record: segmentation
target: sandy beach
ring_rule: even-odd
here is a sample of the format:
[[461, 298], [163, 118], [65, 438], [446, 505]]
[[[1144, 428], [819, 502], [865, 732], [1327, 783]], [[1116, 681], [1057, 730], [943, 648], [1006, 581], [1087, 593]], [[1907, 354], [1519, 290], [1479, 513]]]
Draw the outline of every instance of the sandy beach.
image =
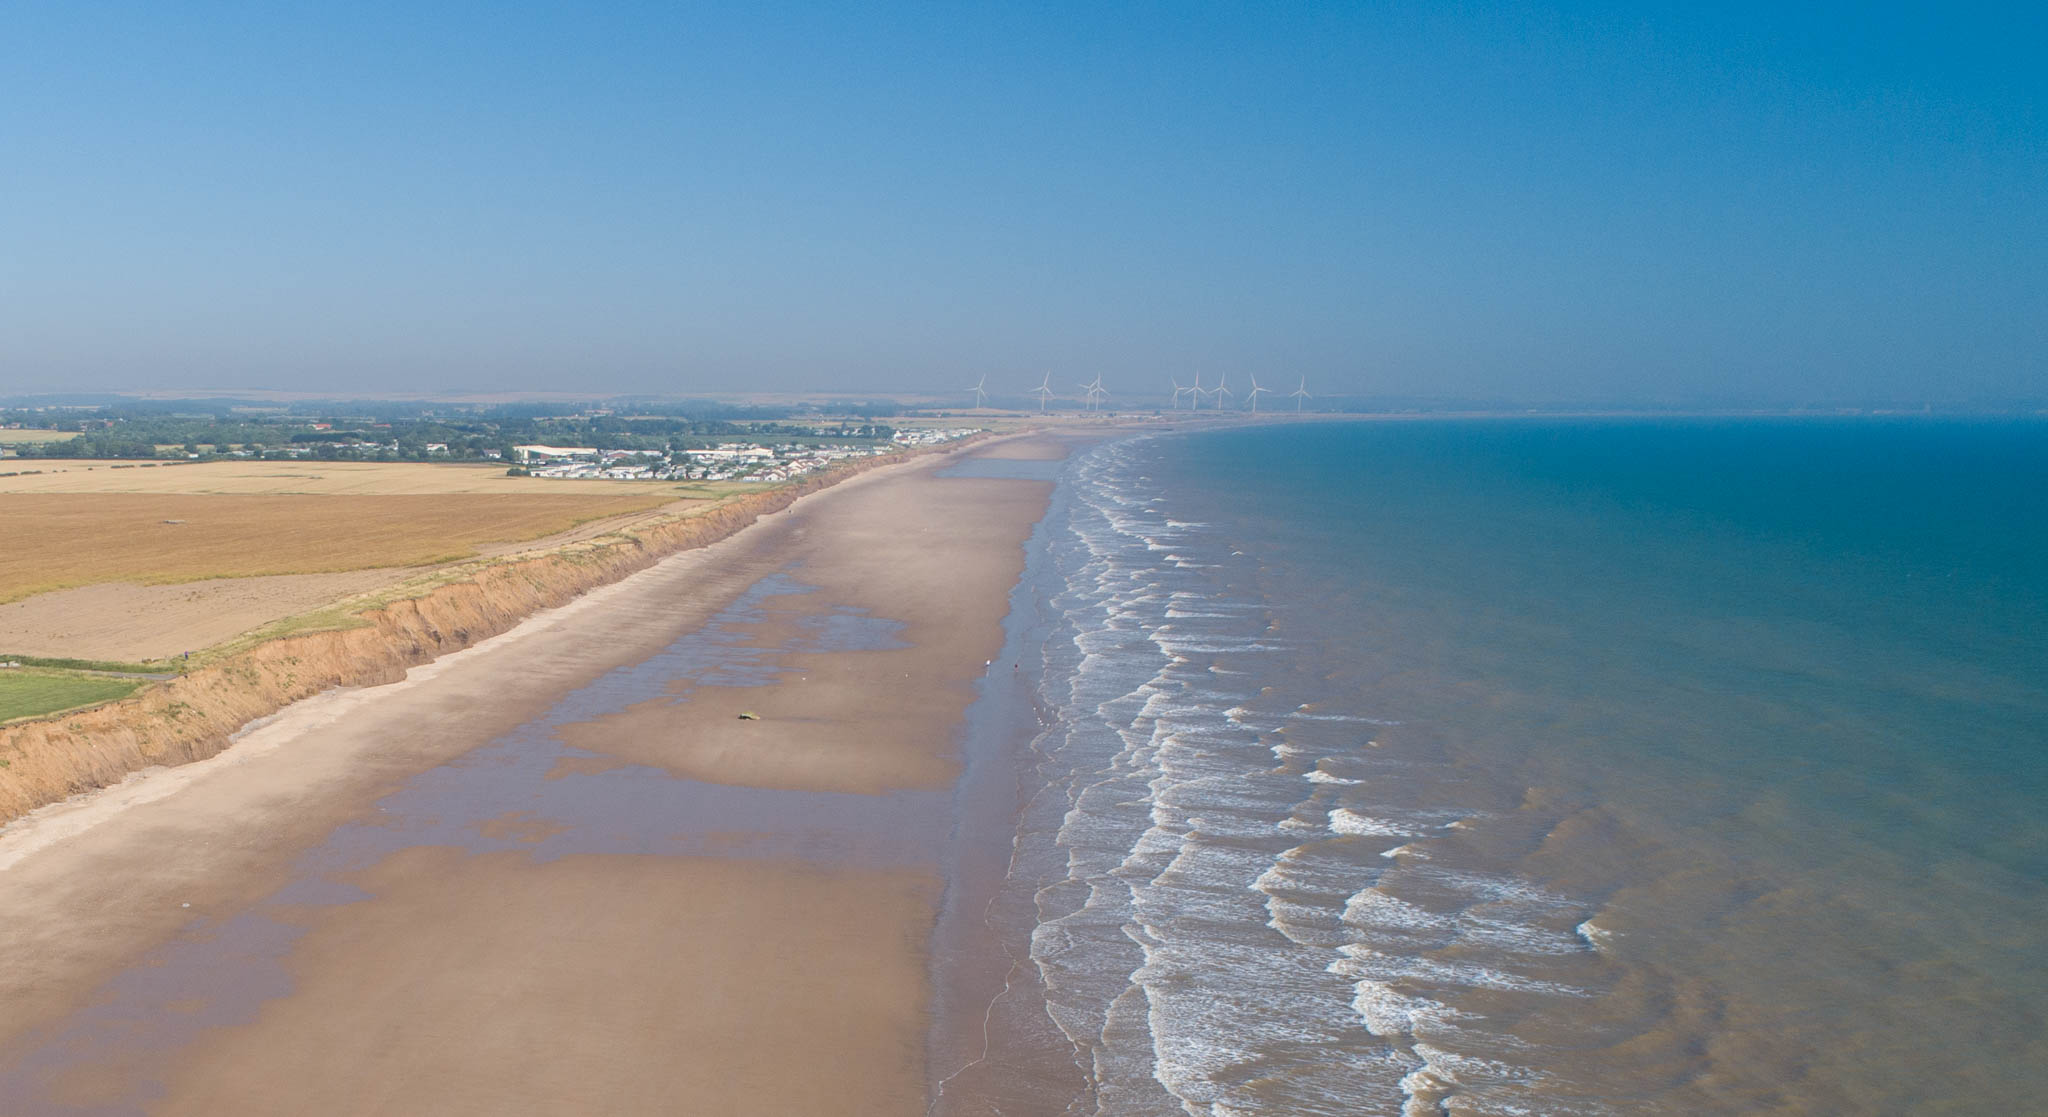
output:
[[[922, 1110], [930, 992], [925, 950], [940, 900], [946, 792], [957, 774], [960, 720], [1001, 641], [1005, 601], [1051, 487], [1042, 481], [943, 476], [943, 456], [876, 471], [814, 495], [719, 544], [682, 554], [383, 687], [329, 693], [291, 707], [214, 759], [159, 772], [26, 818], [0, 835], [0, 1001], [0, 1110], [173, 1113], [556, 1112], [898, 1113]], [[1026, 459], [1060, 451], [1009, 442], [990, 449]]]

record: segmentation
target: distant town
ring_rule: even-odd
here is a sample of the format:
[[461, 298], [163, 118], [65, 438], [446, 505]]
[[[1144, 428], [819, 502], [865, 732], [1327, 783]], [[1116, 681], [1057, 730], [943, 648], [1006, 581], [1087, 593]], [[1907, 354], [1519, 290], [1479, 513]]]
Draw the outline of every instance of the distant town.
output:
[[875, 407], [862, 414], [819, 415], [794, 408], [758, 408], [708, 404], [632, 410], [601, 407], [551, 410], [532, 405], [432, 407], [405, 404], [281, 405], [228, 401], [122, 402], [103, 404], [58, 404], [0, 409], [0, 454], [15, 470], [32, 469], [35, 459], [341, 461], [498, 463], [516, 475], [546, 478], [671, 481], [781, 482], [811, 473], [838, 461], [959, 439], [985, 429], [978, 425], [939, 425], [929, 418], [893, 420]]
[[772, 443], [730, 441], [709, 447], [661, 452], [527, 444], [513, 447], [521, 472], [534, 477], [581, 479], [782, 482], [822, 469], [837, 461], [879, 455], [900, 447], [937, 444], [977, 434], [982, 427], [894, 431], [886, 443], [871, 440], [858, 443]]

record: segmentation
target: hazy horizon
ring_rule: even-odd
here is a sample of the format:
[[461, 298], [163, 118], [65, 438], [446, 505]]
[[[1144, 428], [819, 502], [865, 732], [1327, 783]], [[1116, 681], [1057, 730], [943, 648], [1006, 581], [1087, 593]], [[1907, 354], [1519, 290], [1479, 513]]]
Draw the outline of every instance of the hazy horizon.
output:
[[10, 148], [0, 235], [0, 394], [279, 392], [344, 396], [556, 393], [564, 396], [959, 393], [985, 372], [998, 398], [1097, 375], [1147, 396], [1170, 375], [1306, 377], [1319, 395], [1527, 405], [1695, 407], [2032, 403], [2048, 394], [2048, 84], [2040, 13], [1860, 8], [1613, 11], [1543, 7], [1383, 13], [1349, 5], [616, 10], [370, 5], [292, 10], [21, 5], [0, 13], [0, 130]]

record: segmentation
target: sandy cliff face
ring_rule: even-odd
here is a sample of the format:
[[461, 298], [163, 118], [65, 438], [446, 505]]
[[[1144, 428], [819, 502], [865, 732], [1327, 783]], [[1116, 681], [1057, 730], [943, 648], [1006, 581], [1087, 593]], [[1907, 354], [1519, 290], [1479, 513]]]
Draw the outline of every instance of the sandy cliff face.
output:
[[292, 703], [335, 687], [370, 686], [399, 681], [409, 668], [507, 631], [524, 618], [647, 567], [669, 554], [718, 541], [811, 492], [901, 457], [852, 463], [786, 488], [745, 497], [695, 516], [654, 523], [617, 536], [564, 547], [542, 555], [481, 566], [461, 580], [363, 614], [364, 627], [283, 637], [256, 646], [124, 700], [77, 713], [0, 727], [0, 823], [84, 791], [112, 785], [141, 768], [200, 760], [222, 751], [237, 730]]

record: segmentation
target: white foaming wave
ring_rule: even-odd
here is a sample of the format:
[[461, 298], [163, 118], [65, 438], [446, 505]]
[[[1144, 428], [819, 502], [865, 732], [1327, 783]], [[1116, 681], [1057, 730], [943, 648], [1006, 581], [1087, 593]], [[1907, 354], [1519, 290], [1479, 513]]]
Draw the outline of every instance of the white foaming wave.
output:
[[1268, 913], [1268, 925], [1297, 944], [1331, 950], [1351, 940], [1351, 931], [1340, 917], [1349, 891], [1356, 886], [1356, 866], [1341, 858], [1321, 856], [1317, 842], [1294, 847], [1278, 857], [1257, 878], [1250, 887], [1264, 895]]
[[[1384, 1039], [1403, 1039], [1432, 1025], [1449, 1026], [1463, 1014], [1442, 1003], [1426, 998], [1398, 993], [1387, 984], [1367, 978], [1360, 978], [1355, 982], [1352, 1006], [1369, 1033]], [[1347, 977], [1353, 977], [1347, 959], [1329, 963], [1328, 972]]]
[[[1132, 891], [1143, 924], [1130, 938], [1144, 949], [1146, 961], [1132, 976], [1149, 1002], [1155, 1077], [1190, 1113], [1217, 1113], [1216, 1105], [1271, 1111], [1257, 1096], [1243, 1093], [1241, 1068], [1260, 1063], [1266, 1051], [1315, 1050], [1326, 1064], [1299, 1071], [1313, 1080], [1294, 1084], [1297, 1088], [1333, 1099], [1356, 1098], [1375, 1081], [1383, 1090], [1400, 1069], [1379, 1052], [1359, 1051], [1341, 1041], [1350, 1024], [1348, 992], [1312, 953], [1255, 936], [1216, 936], [1213, 927], [1241, 925], [1265, 898], [1220, 885], [1259, 879], [1271, 868], [1253, 848], [1188, 838], [1184, 839], [1169, 865]], [[1172, 825], [1170, 810], [1154, 808], [1161, 828]], [[1213, 810], [1195, 822], [1207, 829], [1216, 826]], [[1105, 1105], [1101, 1112], [1125, 1112]]]
[[1604, 956], [1611, 956], [1614, 944], [1618, 936], [1616, 932], [1597, 926], [1593, 919], [1588, 919], [1575, 926], [1575, 931], [1590, 947]]
[[1111, 628], [1074, 638], [1073, 648], [1081, 653], [1081, 670], [1100, 672], [1109, 666], [1134, 666], [1156, 661], [1160, 651], [1150, 642], [1141, 642]]
[[[1198, 542], [1173, 545], [1154, 492], [1110, 492], [1136, 456], [1123, 450], [1095, 457], [1082, 498], [1096, 509], [1094, 537], [1061, 560], [1064, 566], [1088, 556], [1096, 590], [1066, 599], [1085, 609], [1068, 618], [1076, 630], [1115, 630], [1077, 647], [1084, 661], [1061, 719], [1087, 719], [1075, 747], [1102, 751], [1103, 774], [1069, 793], [1073, 805], [1059, 831], [1071, 882], [1087, 881], [1085, 892], [1058, 890], [1050, 917], [1071, 909], [1058, 934], [1033, 934], [1032, 956], [1048, 979], [1048, 1012], [1096, 1068], [1098, 1113], [1161, 1112], [1174, 1108], [1216, 1116], [1277, 1112], [1389, 1111], [1402, 1102], [1393, 1085], [1413, 1069], [1407, 1051], [1357, 1050], [1356, 983], [1327, 968], [1330, 947], [1217, 935], [1248, 916], [1321, 924], [1319, 944], [1345, 933], [1336, 918], [1347, 901], [1342, 873], [1363, 871], [1352, 853], [1333, 853], [1315, 868], [1329, 877], [1282, 882], [1260, 838], [1322, 829], [1284, 806], [1301, 795], [1298, 770], [1272, 771], [1246, 753], [1247, 729], [1281, 729], [1284, 718], [1247, 711], [1241, 689], [1225, 695], [1184, 686], [1204, 656], [1284, 653], [1282, 642], [1247, 640], [1218, 631], [1261, 610], [1257, 605], [1222, 602], [1185, 588], [1207, 578]], [[1244, 1071], [1271, 1052], [1305, 1049], [1373, 1065], [1314, 1072], [1322, 1103], [1290, 1107], [1280, 1094], [1243, 1092]], [[1186, 631], [1161, 635], [1140, 632], [1157, 620], [1181, 623]], [[1203, 666], [1220, 689], [1243, 671]], [[1143, 953], [1142, 965], [1116, 969], [1132, 948]], [[1120, 953], [1102, 947], [1105, 932], [1130, 945]], [[1425, 835], [1428, 828], [1382, 818], [1374, 821]], [[1326, 713], [1301, 720], [1374, 722]], [[1312, 784], [1352, 782], [1323, 772]], [[1260, 882], [1286, 897], [1247, 891]], [[1153, 581], [1149, 592], [1130, 592], [1141, 578]]]
[[[1230, 1069], [1260, 1058], [1260, 1051], [1308, 1047], [1339, 1051], [1349, 1003], [1332, 988], [1318, 994], [1331, 975], [1293, 948], [1216, 936], [1213, 929], [1243, 923], [1248, 899], [1242, 888], [1272, 868], [1255, 843], [1276, 828], [1273, 820], [1293, 797], [1282, 780], [1248, 764], [1244, 752], [1212, 747], [1203, 734], [1177, 731], [1159, 738], [1150, 798], [1152, 824], [1116, 873], [1130, 884], [1139, 917], [1130, 939], [1145, 949], [1146, 963], [1131, 976], [1147, 997], [1154, 1077], [1190, 1111], [1216, 1113], [1215, 1104], [1255, 1106], [1255, 1098], [1238, 1098]], [[1356, 1056], [1384, 1065], [1385, 1055], [1366, 1051]], [[1304, 1017], [1305, 1005], [1325, 1004], [1318, 1017]], [[1393, 1076], [1392, 1068], [1376, 1065], [1381, 1083]], [[1228, 999], [1212, 995], [1218, 987], [1231, 989]], [[1295, 975], [1275, 984], [1274, 974]]]
[[1237, 655], [1284, 650], [1281, 644], [1249, 640], [1231, 643], [1203, 642], [1198, 639], [1185, 639], [1170, 631], [1158, 631], [1153, 634], [1153, 640], [1164, 650], [1175, 655]]
[[1111, 629], [1097, 629], [1090, 631], [1077, 632], [1072, 639], [1073, 646], [1088, 656], [1133, 648], [1136, 644], [1127, 631]]
[[1250, 887], [1269, 896], [1285, 891], [1312, 893], [1327, 905], [1343, 897], [1345, 888], [1350, 884], [1350, 866], [1319, 857], [1313, 844], [1293, 846], [1278, 856], [1259, 874]]
[[[1304, 778], [1311, 783], [1342, 785], [1360, 785], [1366, 781], [1337, 776], [1317, 768], [1306, 772]], [[1306, 750], [1293, 749], [1292, 751], [1298, 754]]]
[[[1269, 746], [1269, 750], [1280, 763], [1285, 765], [1297, 758], [1314, 755], [1317, 750], [1310, 749], [1296, 745], [1282, 737], [1276, 737]], [[1355, 781], [1337, 781], [1341, 782], [1357, 782]]]
[[1341, 972], [1382, 982], [1397, 980], [1420, 981], [1443, 986], [1481, 988], [1581, 999], [1592, 995], [1588, 990], [1558, 982], [1528, 977], [1480, 963], [1413, 955], [1392, 955], [1363, 944], [1348, 944], [1338, 949], [1349, 962]]
[[[1412, 1114], [1433, 1115], [1448, 1111], [1443, 1097], [1453, 1093], [1458, 1099], [1458, 1112], [1475, 1114], [1532, 1115], [1539, 1112], [1496, 1097], [1480, 1098], [1464, 1091], [1469, 1087], [1484, 1084], [1491, 1091], [1506, 1083], [1525, 1088], [1540, 1083], [1542, 1077], [1529, 1068], [1459, 1052], [1417, 1040], [1411, 1048], [1424, 1065], [1403, 1080], [1402, 1087], [1411, 1097], [1402, 1110], [1405, 1117]], [[1574, 1105], [1574, 1114], [1603, 1113], [1605, 1107], [1586, 1108]]]
[[1492, 918], [1478, 913], [1466, 913], [1459, 923], [1458, 938], [1460, 942], [1482, 946], [1492, 951], [1525, 955], [1545, 955], [1558, 956], [1584, 953], [1588, 946], [1576, 935], [1554, 930], [1535, 924], [1510, 918]]
[[1357, 928], [1395, 928], [1403, 930], [1443, 930], [1455, 923], [1452, 917], [1427, 911], [1409, 902], [1381, 891], [1376, 887], [1368, 887], [1356, 893], [1347, 901], [1341, 918], [1343, 922]]
[[1355, 934], [1376, 940], [1390, 933], [1399, 936], [1425, 934], [1466, 946], [1478, 946], [1497, 953], [1519, 955], [1560, 955], [1580, 952], [1585, 948], [1572, 937], [1535, 924], [1495, 918], [1468, 910], [1448, 914], [1431, 912], [1372, 888], [1362, 890], [1347, 901], [1341, 921]]
[[[1580, 910], [1580, 905], [1566, 897], [1529, 882], [1508, 875], [1444, 870], [1424, 867], [1418, 870], [1432, 889], [1463, 898], [1464, 904], [1454, 915], [1434, 916], [1431, 926], [1454, 930], [1458, 940], [1504, 953], [1554, 955], [1582, 953], [1588, 946], [1576, 935], [1553, 928], [1559, 917]], [[1368, 890], [1360, 894], [1356, 911], [1347, 909], [1346, 921], [1364, 929], [1380, 926], [1418, 927], [1400, 917], [1401, 910], [1386, 905], [1406, 903]]]
[[1226, 692], [1206, 689], [1189, 684], [1185, 692], [1191, 700], [1209, 704], [1208, 708], [1220, 715], [1221, 710], [1228, 708], [1225, 703], [1235, 703], [1241, 701], [1243, 696], [1241, 692]]
[[1426, 836], [1427, 832], [1391, 820], [1365, 815], [1351, 808], [1338, 807], [1328, 813], [1328, 825], [1330, 830], [1341, 835], [1415, 838]]
[[1211, 593], [1203, 591], [1177, 590], [1170, 594], [1175, 601], [1192, 601], [1200, 603], [1204, 608], [1216, 610], [1233, 617], [1239, 614], [1262, 611], [1267, 607], [1262, 604], [1253, 602], [1236, 602], [1217, 598]]
[[1306, 713], [1298, 710], [1284, 716], [1291, 719], [1307, 721], [1339, 723], [1368, 724], [1378, 726], [1400, 726], [1402, 722], [1359, 715]]

